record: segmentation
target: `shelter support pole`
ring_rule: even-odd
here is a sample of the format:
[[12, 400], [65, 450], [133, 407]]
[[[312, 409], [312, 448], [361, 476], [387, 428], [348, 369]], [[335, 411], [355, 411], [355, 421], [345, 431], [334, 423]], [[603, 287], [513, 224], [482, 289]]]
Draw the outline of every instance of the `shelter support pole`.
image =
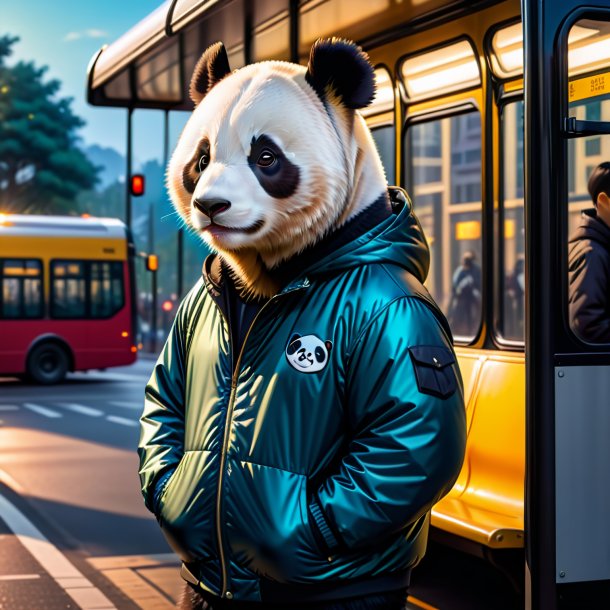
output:
[[126, 224], [130, 231], [132, 227], [132, 217], [131, 194], [132, 157], [132, 122], [133, 108], [129, 107], [127, 115], [127, 134], [126, 157], [126, 174], [125, 178], [126, 196], [126, 208], [125, 212]]
[[[156, 353], [158, 323], [158, 288], [157, 279], [158, 270], [151, 271], [151, 352]], [[148, 231], [149, 253], [153, 254], [155, 250], [154, 227], [154, 203], [152, 200], [149, 205]]]
[[557, 193], [557, 186], [561, 178], [556, 167], [554, 151], [558, 144], [554, 140], [558, 121], [553, 117], [559, 106], [549, 102], [555, 98], [548, 93], [555, 91], [553, 48], [554, 29], [548, 25], [553, 3], [544, 3], [537, 0], [522, 0], [524, 32], [525, 82], [524, 115], [525, 125], [525, 172], [526, 332], [525, 351], [526, 373], [526, 463], [525, 510], [526, 608], [530, 610], [556, 610], [558, 606], [556, 579], [555, 428], [554, 366], [556, 349], [555, 316], [558, 311], [556, 284], [559, 272], [548, 273], [556, 264], [556, 218], [561, 197]]
[[[177, 254], [176, 258], [177, 262], [177, 280], [176, 293], [179, 300], [182, 298], [183, 293], [184, 273], [183, 275], [184, 259], [184, 230], [182, 226], [179, 226], [177, 234]], [[169, 110], [165, 110], [164, 113], [163, 150], [163, 165], [166, 170], [169, 162], [169, 119], [170, 117]]]
[[290, 56], [290, 61], [299, 64], [299, 0], [290, 0], [289, 7], [289, 34]]

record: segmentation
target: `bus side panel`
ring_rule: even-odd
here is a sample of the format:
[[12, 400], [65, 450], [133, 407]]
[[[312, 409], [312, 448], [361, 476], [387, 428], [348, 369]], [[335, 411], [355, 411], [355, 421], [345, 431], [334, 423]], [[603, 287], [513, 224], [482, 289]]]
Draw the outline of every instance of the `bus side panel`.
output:
[[2, 348], [0, 352], [0, 374], [23, 374], [26, 370], [28, 353], [35, 343], [42, 340], [57, 340], [66, 345], [73, 360], [73, 370], [81, 370], [128, 365], [135, 361], [137, 354], [132, 350], [133, 338], [131, 331], [131, 319], [130, 308], [126, 307], [114, 316], [106, 320], [0, 320], [0, 335], [2, 339]]
[[38, 329], [34, 328], [35, 326], [40, 327], [46, 324], [43, 320], [38, 321], [24, 320], [0, 320], [0, 335], [1, 339], [0, 360], [0, 373], [12, 373], [19, 374], [25, 372], [27, 349], [37, 335]]
[[124, 300], [123, 307], [114, 315], [106, 319], [56, 320], [49, 320], [49, 326], [57, 325], [57, 331], [67, 338], [74, 355], [74, 370], [82, 370], [103, 368], [128, 365], [133, 363], [136, 359], [137, 355], [133, 325], [134, 312], [132, 267], [128, 261], [124, 261], [123, 290]]
[[63, 328], [64, 336], [71, 338], [70, 344], [74, 354], [74, 370], [82, 370], [103, 368], [133, 364], [136, 358], [136, 353], [131, 351], [133, 338], [130, 331], [131, 322], [129, 309], [125, 309], [108, 320], [88, 320], [86, 325], [79, 321], [66, 321], [60, 323]]

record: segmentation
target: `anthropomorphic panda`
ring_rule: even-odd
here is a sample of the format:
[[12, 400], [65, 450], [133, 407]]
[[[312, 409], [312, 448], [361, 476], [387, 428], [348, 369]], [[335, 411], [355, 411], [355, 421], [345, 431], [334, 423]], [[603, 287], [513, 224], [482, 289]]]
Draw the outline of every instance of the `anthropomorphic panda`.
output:
[[257, 63], [231, 73], [223, 45], [217, 42], [204, 53], [194, 72], [190, 92], [196, 107], [180, 138], [168, 170], [169, 192], [184, 220], [216, 251], [204, 263], [202, 278], [184, 299], [147, 387], [139, 447], [141, 483], [146, 505], [156, 516], [169, 543], [183, 561], [181, 573], [187, 582], [183, 608], [399, 609], [404, 607], [411, 570], [425, 553], [430, 507], [451, 489], [461, 467], [465, 445], [465, 419], [461, 382], [446, 321], [423, 286], [430, 260], [427, 244], [404, 191], [388, 189], [379, 155], [358, 109], [372, 102], [375, 77], [367, 56], [352, 42], [334, 39], [315, 43], [307, 67], [276, 61]]

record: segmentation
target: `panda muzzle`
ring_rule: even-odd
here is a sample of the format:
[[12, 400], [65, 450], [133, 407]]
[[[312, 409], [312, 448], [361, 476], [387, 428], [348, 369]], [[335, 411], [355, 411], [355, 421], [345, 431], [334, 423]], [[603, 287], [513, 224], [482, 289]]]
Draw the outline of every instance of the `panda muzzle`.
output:
[[219, 214], [227, 210], [231, 207], [231, 202], [225, 199], [217, 198], [210, 198], [206, 199], [194, 199], [193, 204], [198, 210], [212, 220], [214, 216]]

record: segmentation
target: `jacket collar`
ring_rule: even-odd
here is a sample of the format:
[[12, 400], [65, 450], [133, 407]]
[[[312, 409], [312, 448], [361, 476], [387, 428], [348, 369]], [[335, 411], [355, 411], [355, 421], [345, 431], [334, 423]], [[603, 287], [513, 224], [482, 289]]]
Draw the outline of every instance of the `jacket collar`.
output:
[[[302, 276], [303, 272], [313, 264], [329, 255], [343, 246], [367, 233], [394, 213], [398, 213], [402, 210], [403, 200], [395, 195], [395, 190], [388, 193], [384, 191], [373, 203], [343, 225], [300, 253], [271, 270], [271, 274], [275, 277], [282, 288], [280, 294], [303, 288], [307, 288], [310, 284], [309, 278]], [[206, 285], [211, 294], [217, 297], [220, 293], [224, 282], [231, 282], [235, 286], [229, 267], [220, 254], [210, 254], [204, 261], [202, 272]]]

